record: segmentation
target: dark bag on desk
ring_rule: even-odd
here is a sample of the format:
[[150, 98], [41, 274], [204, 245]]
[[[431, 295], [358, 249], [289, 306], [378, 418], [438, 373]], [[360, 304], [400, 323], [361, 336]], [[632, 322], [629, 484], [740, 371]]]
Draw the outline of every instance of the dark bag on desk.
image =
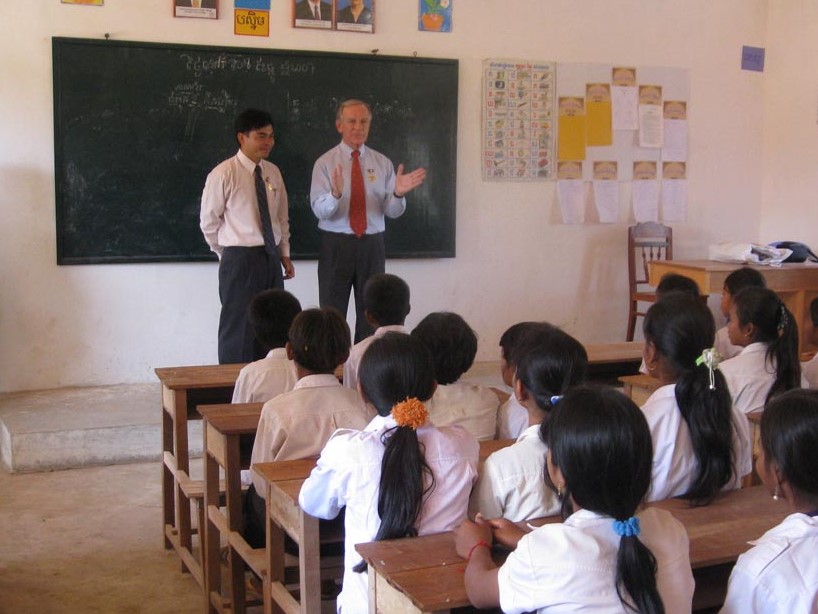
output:
[[784, 262], [800, 263], [809, 260], [814, 262], [818, 262], [818, 256], [806, 245], [800, 242], [786, 241], [780, 241], [769, 244], [770, 246], [781, 249], [788, 249], [792, 251], [792, 253]]

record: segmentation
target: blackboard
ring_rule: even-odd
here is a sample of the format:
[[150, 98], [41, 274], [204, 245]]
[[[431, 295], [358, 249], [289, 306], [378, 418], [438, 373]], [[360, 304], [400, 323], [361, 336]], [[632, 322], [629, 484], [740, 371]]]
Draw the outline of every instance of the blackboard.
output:
[[409, 195], [407, 211], [401, 218], [387, 221], [386, 244], [388, 257], [453, 257], [455, 253], [455, 196], [458, 66], [457, 60], [81, 39], [55, 37], [53, 43], [57, 263], [64, 264], [201, 261], [214, 259], [199, 230], [199, 203], [206, 175], [216, 164], [238, 151], [232, 121], [244, 107], [268, 109], [275, 121], [276, 145], [269, 159], [280, 167], [289, 194], [292, 256], [299, 259], [317, 258], [319, 243], [317, 221], [308, 205], [313, 161], [341, 140], [333, 124], [337, 104], [348, 97], [369, 101], [374, 116], [368, 144], [408, 170], [422, 166], [428, 170], [426, 183]]

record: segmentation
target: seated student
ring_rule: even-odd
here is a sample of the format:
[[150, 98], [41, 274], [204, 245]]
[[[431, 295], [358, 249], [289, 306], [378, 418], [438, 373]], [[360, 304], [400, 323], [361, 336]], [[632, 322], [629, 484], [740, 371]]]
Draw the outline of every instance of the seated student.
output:
[[795, 389], [774, 398], [766, 407], [761, 418], [761, 449], [757, 469], [763, 483], [774, 498], [783, 498], [791, 514], [753, 543], [753, 547], [739, 557], [731, 573], [722, 614], [818, 613], [818, 392]]
[[302, 310], [301, 305], [297, 298], [283, 289], [270, 289], [261, 292], [251, 301], [248, 312], [250, 322], [259, 344], [268, 351], [267, 357], [248, 364], [242, 368], [236, 381], [232, 403], [243, 403], [264, 402], [293, 388], [297, 380], [294, 363], [288, 359], [285, 347], [288, 339], [288, 331], [293, 320]]
[[[568, 391], [552, 412], [546, 435], [548, 484], [563, 501], [564, 523], [546, 524], [527, 533], [520, 526], [506, 519], [466, 521], [456, 530], [456, 552], [468, 560], [465, 576], [466, 591], [472, 604], [479, 608], [500, 606], [505, 613], [540, 612], [611, 612], [674, 613], [691, 611], [694, 582], [690, 565], [688, 536], [682, 524], [667, 511], [642, 505], [651, 479], [651, 437], [643, 415], [632, 401], [614, 389], [579, 387]], [[514, 549], [499, 569], [491, 558], [491, 539]]]
[[478, 511], [484, 518], [505, 518], [515, 522], [559, 513], [559, 501], [546, 486], [544, 479], [545, 459], [547, 448], [539, 433], [546, 430], [551, 413], [567, 390], [584, 382], [587, 370], [587, 354], [583, 345], [566, 333], [550, 324], [543, 323], [528, 332], [516, 348], [517, 364], [514, 386], [515, 395], [527, 412], [528, 425], [515, 444], [494, 452], [484, 462], [470, 502], [470, 515], [474, 516]]
[[[725, 321], [729, 321], [732, 298], [742, 289], [746, 287], [753, 287], [766, 288], [766, 281], [762, 274], [750, 267], [742, 267], [730, 273], [725, 279], [721, 299], [720, 308]], [[725, 325], [717, 330], [714, 347], [720, 356], [721, 360], [726, 360], [735, 356], [740, 353], [742, 347], [731, 343], [728, 332], [728, 327]]]
[[498, 394], [490, 388], [458, 380], [472, 366], [477, 350], [477, 336], [460, 315], [449, 312], [437, 312], [427, 315], [410, 334], [422, 342], [431, 352], [435, 369], [435, 375], [438, 386], [433, 397], [427, 405], [431, 422], [439, 427], [460, 424], [480, 440], [490, 440], [495, 437], [498, 406], [501, 402]]
[[509, 398], [499, 406], [497, 417], [496, 439], [517, 439], [520, 435], [529, 425], [528, 410], [519, 402], [514, 393], [513, 386], [513, 377], [517, 367], [513, 352], [527, 332], [537, 327], [541, 323], [533, 322], [520, 322], [509, 327], [501, 336], [499, 341], [500, 349], [500, 368], [502, 380], [510, 392]]
[[715, 332], [715, 323], [711, 312], [701, 300], [678, 294], [665, 296], [649, 308], [643, 323], [645, 362], [651, 375], [659, 380], [661, 386], [648, 399], [642, 407], [652, 435], [654, 452], [652, 481], [648, 501], [684, 496], [696, 504], [705, 504], [711, 501], [722, 488], [740, 488], [742, 477], [752, 471], [751, 446], [748, 419], [733, 406], [728, 388], [712, 350]]
[[368, 586], [366, 566], [353, 548], [356, 543], [415, 536], [452, 530], [466, 517], [469, 493], [476, 478], [479, 447], [474, 437], [460, 427], [437, 428], [430, 423], [424, 404], [435, 390], [434, 371], [429, 351], [418, 340], [406, 335], [392, 332], [374, 340], [363, 357], [359, 373], [359, 387], [366, 402], [377, 410], [378, 416], [363, 430], [340, 430], [333, 435], [322, 452], [316, 467], [303, 485], [299, 497], [299, 504], [304, 511], [319, 518], [328, 519], [336, 517], [345, 505], [345, 551], [343, 587], [337, 601], [338, 611], [347, 614], [366, 613], [368, 604]]
[[[374, 414], [363, 402], [358, 393], [342, 386], [334, 374], [335, 369], [347, 358], [351, 339], [348, 325], [337, 309], [327, 307], [303, 310], [293, 321], [286, 347], [288, 357], [295, 362], [298, 379], [294, 389], [267, 401], [263, 407], [252, 451], [251, 463], [298, 459], [318, 455], [332, 434], [339, 428], [364, 428]], [[245, 536], [248, 542], [255, 547], [263, 546], [265, 507], [263, 496], [264, 480], [252, 472], [252, 484], [247, 494], [246, 504], [247, 508]]]
[[374, 339], [388, 332], [400, 332], [407, 335], [409, 331], [404, 327], [405, 320], [410, 311], [410, 289], [404, 280], [395, 275], [385, 273], [372, 276], [365, 284], [363, 292], [364, 314], [369, 324], [375, 331], [373, 335], [362, 340], [351, 348], [349, 357], [344, 364], [343, 377], [344, 386], [357, 390], [357, 374], [360, 362], [366, 349]]
[[[664, 296], [672, 292], [678, 292], [686, 294], [693, 297], [700, 297], [700, 292], [697, 283], [689, 277], [674, 273], [667, 273], [662, 276], [655, 292], [657, 302]], [[643, 374], [649, 374], [646, 366], [643, 360], [638, 371]]]
[[802, 379], [798, 348], [799, 338], [797, 324], [793, 316], [775, 292], [765, 288], [750, 287], [740, 290], [732, 299], [728, 329], [730, 342], [743, 348], [738, 355], [721, 363], [719, 367], [726, 380], [736, 407], [745, 414], [762, 409], [772, 396], [793, 388], [807, 386]]
[[[818, 389], [818, 353], [809, 361], [801, 364], [803, 377], [810, 389]], [[818, 298], [811, 300], [810, 307], [810, 312], [812, 327], [810, 340], [814, 345], [818, 345]]]

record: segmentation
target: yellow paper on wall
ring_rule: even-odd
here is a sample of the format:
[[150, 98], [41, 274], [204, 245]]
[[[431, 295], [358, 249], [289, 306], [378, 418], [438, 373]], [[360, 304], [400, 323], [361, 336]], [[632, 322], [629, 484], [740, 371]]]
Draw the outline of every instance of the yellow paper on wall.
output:
[[612, 145], [612, 111], [611, 92], [609, 84], [586, 84], [586, 108], [587, 146], [607, 146]]
[[269, 11], [239, 9], [235, 9], [234, 14], [234, 34], [239, 35], [264, 36], [269, 36]]
[[584, 160], [586, 156], [585, 146], [586, 138], [586, 118], [584, 110], [584, 99], [580, 97], [559, 97], [558, 134], [558, 160]]

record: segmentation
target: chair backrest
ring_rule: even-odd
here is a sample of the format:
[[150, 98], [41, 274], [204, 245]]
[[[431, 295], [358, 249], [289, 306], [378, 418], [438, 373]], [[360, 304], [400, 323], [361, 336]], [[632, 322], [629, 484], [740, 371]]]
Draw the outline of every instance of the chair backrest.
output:
[[629, 287], [631, 293], [638, 291], [639, 284], [648, 284], [649, 268], [648, 263], [655, 260], [672, 260], [672, 228], [656, 222], [642, 222], [628, 228], [628, 249]]

